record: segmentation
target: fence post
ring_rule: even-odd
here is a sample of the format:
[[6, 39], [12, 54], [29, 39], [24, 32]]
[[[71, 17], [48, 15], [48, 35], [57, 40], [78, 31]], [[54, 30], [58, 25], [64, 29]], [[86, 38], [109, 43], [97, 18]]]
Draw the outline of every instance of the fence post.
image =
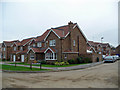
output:
[[30, 68], [32, 71], [32, 60], [30, 63]]

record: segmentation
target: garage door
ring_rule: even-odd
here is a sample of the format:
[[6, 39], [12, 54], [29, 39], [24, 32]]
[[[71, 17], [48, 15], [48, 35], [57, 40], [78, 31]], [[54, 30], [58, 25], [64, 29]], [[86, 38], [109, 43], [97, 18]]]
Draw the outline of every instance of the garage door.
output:
[[24, 55], [21, 55], [21, 62], [24, 62]]
[[15, 63], [16, 59], [16, 55], [13, 55], [13, 60]]

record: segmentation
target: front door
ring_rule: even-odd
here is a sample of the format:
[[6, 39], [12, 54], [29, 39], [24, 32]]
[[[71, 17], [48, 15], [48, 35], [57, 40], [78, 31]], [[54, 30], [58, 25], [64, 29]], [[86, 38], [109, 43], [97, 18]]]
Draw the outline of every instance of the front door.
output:
[[21, 62], [24, 62], [24, 55], [21, 55]]
[[16, 59], [16, 55], [13, 55], [13, 60], [15, 63]]

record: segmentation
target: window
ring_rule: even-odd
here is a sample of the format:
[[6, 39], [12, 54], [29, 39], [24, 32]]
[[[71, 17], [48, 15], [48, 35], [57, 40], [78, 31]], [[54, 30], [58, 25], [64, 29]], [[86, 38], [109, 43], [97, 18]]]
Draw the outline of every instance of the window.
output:
[[37, 47], [42, 47], [42, 43], [40, 42], [38, 42], [37, 45]]
[[66, 60], [67, 56], [66, 53], [64, 57]]
[[23, 49], [23, 47], [20, 47], [21, 52]]
[[55, 53], [46, 53], [45, 55], [45, 59], [48, 60], [56, 60], [57, 58], [57, 54]]
[[49, 45], [50, 46], [55, 46], [56, 45], [56, 41], [54, 40], [50, 40]]
[[30, 60], [34, 60], [34, 54], [32, 53], [30, 53]]
[[73, 40], [73, 46], [75, 46], [75, 40]]
[[4, 52], [6, 48], [4, 46], [3, 50]]
[[101, 52], [98, 53], [101, 54]]
[[3, 55], [3, 58], [6, 58], [5, 52]]
[[14, 51], [16, 51], [16, 47], [14, 47]]
[[28, 49], [30, 49], [30, 46], [28, 46]]
[[34, 47], [37, 45], [33, 44], [33, 48]]
[[44, 46], [45, 48], [47, 46], [45, 41]]

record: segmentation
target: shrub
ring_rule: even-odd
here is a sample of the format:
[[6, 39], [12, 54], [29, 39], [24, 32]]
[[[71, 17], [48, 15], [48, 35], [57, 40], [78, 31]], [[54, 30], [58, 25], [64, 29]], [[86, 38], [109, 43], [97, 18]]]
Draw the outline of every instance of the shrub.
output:
[[46, 61], [41, 61], [41, 64], [46, 64]]
[[67, 62], [55, 62], [54, 64], [59, 66], [64, 65], [69, 65], [69, 63]]
[[67, 61], [69, 62], [67, 63], [71, 64], [75, 64], [75, 60], [72, 59]]
[[70, 65], [69, 64], [66, 60], [65, 63], [66, 65]]
[[85, 57], [84, 60], [85, 58], [85, 63], [92, 63], [92, 62], [91, 58]]
[[77, 61], [77, 65], [78, 64], [84, 63], [84, 59], [82, 57], [78, 57], [76, 61]]

